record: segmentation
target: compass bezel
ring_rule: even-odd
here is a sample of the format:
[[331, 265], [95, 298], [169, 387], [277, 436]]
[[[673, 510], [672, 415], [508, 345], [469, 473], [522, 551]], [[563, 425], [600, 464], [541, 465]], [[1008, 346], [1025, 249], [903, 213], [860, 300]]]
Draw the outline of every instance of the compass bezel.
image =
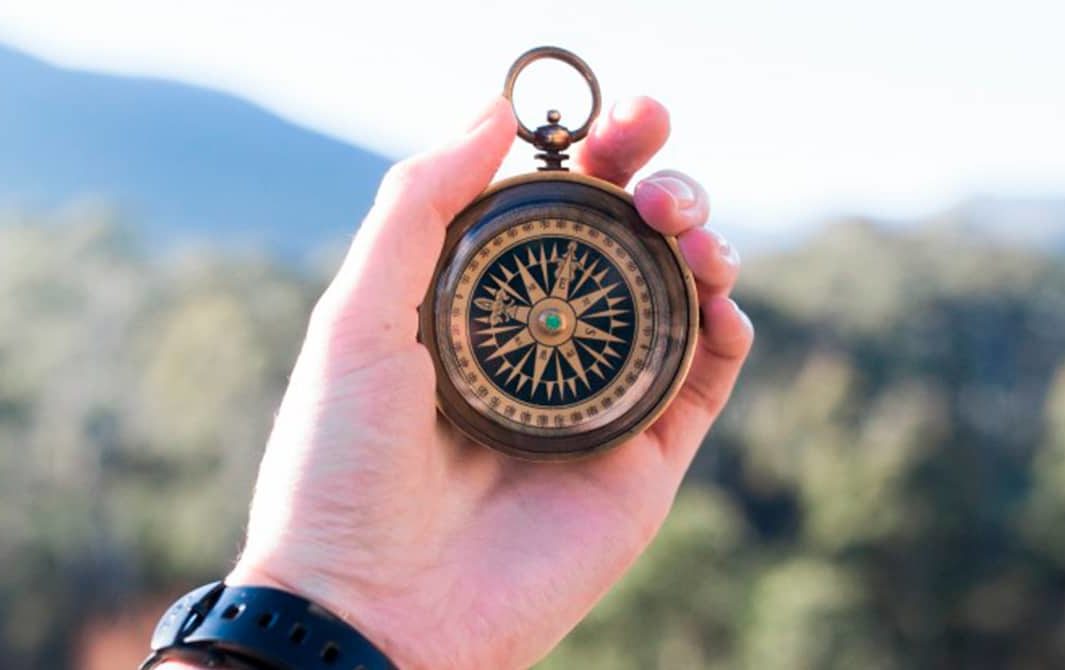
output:
[[[516, 457], [532, 460], [565, 460], [579, 458], [609, 449], [640, 433], [659, 416], [678, 393], [691, 365], [698, 334], [699, 314], [695, 281], [681, 255], [675, 238], [655, 232], [640, 219], [629, 193], [610, 183], [593, 177], [562, 171], [546, 171], [509, 178], [491, 186], [452, 221], [429, 290], [419, 310], [420, 340], [429, 349], [437, 378], [437, 408], [453, 425], [472, 440]], [[539, 204], [548, 206], [562, 203], [597, 211], [630, 231], [658, 264], [666, 285], [670, 323], [665, 327], [666, 341], [661, 370], [655, 371], [651, 392], [637, 399], [617, 419], [584, 432], [562, 436], [537, 435], [507, 426], [476, 409], [452, 378], [440, 347], [442, 300], [451, 300], [440, 288], [450, 267], [465, 267], [471, 258], [454, 259], [457, 248], [471, 230], [515, 208]]]

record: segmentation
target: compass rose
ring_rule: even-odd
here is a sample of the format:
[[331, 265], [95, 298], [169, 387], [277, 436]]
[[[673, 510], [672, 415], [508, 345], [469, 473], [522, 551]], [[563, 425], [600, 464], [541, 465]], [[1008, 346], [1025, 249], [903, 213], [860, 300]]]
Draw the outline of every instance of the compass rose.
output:
[[512, 246], [495, 257], [480, 276], [468, 316], [474, 354], [485, 373], [501, 391], [527, 404], [542, 406], [563, 406], [586, 400], [609, 385], [621, 369], [631, 349], [636, 320], [631, 289], [609, 253], [587, 241], [564, 236], [544, 236]]

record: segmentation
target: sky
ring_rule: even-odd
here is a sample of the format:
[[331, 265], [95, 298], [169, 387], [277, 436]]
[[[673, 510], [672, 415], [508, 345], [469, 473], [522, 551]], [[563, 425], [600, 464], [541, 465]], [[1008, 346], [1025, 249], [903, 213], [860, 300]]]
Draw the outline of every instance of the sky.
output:
[[[155, 76], [209, 87], [247, 98], [294, 122], [398, 158], [445, 140], [464, 126], [500, 87], [509, 64], [527, 48], [544, 44], [562, 46], [582, 55], [599, 77], [605, 104], [630, 95], [650, 94], [670, 107], [673, 125], [672, 139], [648, 169], [675, 168], [699, 178], [711, 193], [716, 220], [774, 235], [832, 216], [860, 213], [891, 219], [930, 215], [970, 196], [1065, 197], [1065, 3], [1059, 1], [970, 2], [897, 0], [885, 2], [811, 0], [800, 2], [663, 0], [654, 2], [586, 1], [521, 3], [456, 0], [449, 2], [237, 2], [186, 0], [181, 2], [4, 0], [0, 4], [0, 40], [57, 64], [113, 73]], [[563, 121], [578, 125], [588, 105], [579, 77], [560, 65], [533, 65], [519, 81], [519, 112], [534, 127], [548, 108], [562, 109]], [[517, 145], [502, 171], [510, 175], [532, 169], [531, 149]]]

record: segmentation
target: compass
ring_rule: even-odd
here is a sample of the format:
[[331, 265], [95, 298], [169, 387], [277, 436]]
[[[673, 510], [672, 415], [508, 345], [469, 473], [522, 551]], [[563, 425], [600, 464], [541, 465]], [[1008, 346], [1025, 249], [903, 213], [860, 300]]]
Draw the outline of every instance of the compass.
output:
[[611, 447], [642, 431], [664, 410], [681, 385], [693, 356], [698, 319], [695, 285], [673, 238], [659, 234], [642, 221], [627, 192], [606, 181], [567, 171], [565, 148], [584, 137], [599, 110], [600, 91], [593, 73], [578, 56], [557, 47], [543, 47], [524, 53], [510, 69], [503, 92], [509, 99], [520, 71], [539, 58], [555, 58], [571, 65], [584, 77], [592, 91], [593, 105], [588, 120], [574, 132], [561, 125], [561, 114], [551, 109], [546, 124], [532, 131], [519, 122], [518, 135], [535, 146], [544, 165], [539, 171], [495, 183], [450, 224], [443, 252], [420, 312], [420, 338], [430, 351], [436, 367], [438, 408], [457, 428], [476, 441], [515, 456], [537, 460], [575, 458]]

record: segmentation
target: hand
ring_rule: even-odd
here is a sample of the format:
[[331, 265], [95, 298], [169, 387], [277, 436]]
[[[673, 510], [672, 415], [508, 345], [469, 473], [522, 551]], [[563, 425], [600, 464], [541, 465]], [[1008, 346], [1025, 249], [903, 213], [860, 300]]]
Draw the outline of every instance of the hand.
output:
[[[521, 668], [537, 662], [568, 632], [633, 562], [660, 528], [695, 451], [727, 399], [753, 338], [750, 322], [728, 297], [738, 270], [738, 257], [723, 239], [705, 228], [709, 202], [702, 188], [678, 172], [659, 172], [635, 187], [636, 206], [651, 227], [679, 237], [679, 245], [698, 280], [703, 323], [694, 364], [680, 394], [650, 430], [604, 455], [569, 463], [529, 463], [507, 457], [462, 438], [436, 411], [434, 370], [427, 350], [417, 340], [417, 307], [426, 292], [450, 220], [487, 186], [514, 139], [515, 122], [508, 102], [498, 98], [460, 140], [441, 149], [401, 162], [389, 173], [338, 274], [313, 310], [306, 338], [263, 459], [251, 509], [246, 548], [227, 582], [279, 586], [327, 606], [371, 639], [402, 668]], [[598, 121], [574, 167], [622, 186], [662, 146], [668, 134], [668, 115], [660, 105], [644, 97], [623, 104]]]

